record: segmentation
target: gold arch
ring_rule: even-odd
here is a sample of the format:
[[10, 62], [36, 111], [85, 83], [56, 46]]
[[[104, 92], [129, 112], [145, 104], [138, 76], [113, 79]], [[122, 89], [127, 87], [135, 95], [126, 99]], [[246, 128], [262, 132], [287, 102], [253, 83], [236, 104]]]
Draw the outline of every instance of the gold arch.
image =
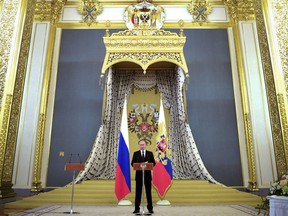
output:
[[[166, 68], [167, 62], [170, 63], [171, 63], [182, 68], [185, 73], [185, 77], [189, 77], [188, 70], [187, 66], [179, 63], [178, 61], [172, 60], [165, 58], [161, 57], [161, 58], [149, 61], [147, 64], [144, 64], [141, 60], [143, 59], [137, 60], [124, 58], [122, 59], [112, 61], [106, 65], [103, 65], [101, 77], [102, 75], [104, 76], [106, 70], [110, 67], [114, 65], [119, 63], [123, 63], [130, 62], [136, 64], [140, 67], [141, 67], [144, 73], [149, 69], [149, 67], [156, 63], [163, 63], [163, 68]], [[183, 58], [185, 60], [183, 55], [182, 59]], [[145, 53], [148, 54], [150, 53]]]

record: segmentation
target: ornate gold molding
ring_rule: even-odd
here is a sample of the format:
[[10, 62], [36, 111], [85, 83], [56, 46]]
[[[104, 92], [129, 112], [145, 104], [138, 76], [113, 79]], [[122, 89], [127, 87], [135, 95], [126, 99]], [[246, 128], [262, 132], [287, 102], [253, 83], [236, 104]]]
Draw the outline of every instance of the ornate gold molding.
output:
[[63, 8], [67, 1], [68, 0], [54, 0], [51, 2], [43, 0], [40, 1], [36, 3], [35, 14], [35, 19], [37, 20], [44, 21], [49, 21], [53, 24], [55, 24], [57, 23], [62, 12]]
[[2, 16], [0, 16], [0, 70], [0, 109], [1, 111], [2, 102], [4, 91], [6, 79], [7, 72], [9, 63], [11, 48], [13, 41], [13, 33], [14, 31], [17, 14], [17, 10], [19, 5], [19, 2], [15, 1], [3, 1], [2, 4]]
[[107, 36], [103, 37], [106, 48], [106, 54], [103, 65], [102, 69], [102, 73], [101, 77], [103, 77], [107, 69], [111, 66], [117, 63], [122, 62], [132, 62], [138, 64], [142, 68], [145, 74], [149, 66], [157, 62], [164, 61], [173, 63], [183, 68], [186, 73], [187, 78], [188, 76], [188, 70], [183, 52], [183, 48], [186, 40], [186, 36], [179, 36], [175, 33], [170, 32], [162, 30], [152, 29], [147, 29], [137, 29], [137, 31], [130, 30], [122, 31], [112, 34], [112, 36]]
[[225, 5], [229, 8], [228, 9], [229, 16], [232, 22], [236, 23], [239, 21], [254, 20], [255, 18], [253, 3], [253, 0], [224, 0]]
[[192, 3], [188, 4], [187, 8], [190, 14], [193, 15], [193, 22], [195, 22], [199, 24], [200, 25], [207, 22], [208, 20], [208, 15], [211, 14], [213, 9], [211, 5], [208, 1], [209, 0], [196, 0], [190, 2]]
[[25, 6], [26, 6], [27, 10], [25, 11], [23, 15], [26, 13], [24, 24], [20, 49], [20, 53], [18, 61], [16, 77], [14, 85], [13, 98], [9, 123], [8, 133], [6, 145], [5, 159], [4, 166], [6, 171], [3, 172], [3, 176], [2, 181], [11, 183], [12, 187], [12, 177], [14, 160], [17, 138], [19, 121], [20, 117], [22, 100], [23, 93], [27, 66], [31, 37], [33, 21], [34, 12], [36, 0], [28, 0]]
[[35, 13], [35, 16], [34, 16], [36, 20], [44, 21], [45, 20], [50, 20], [51, 16], [51, 2], [48, 2], [44, 0], [42, 0], [36, 3]]
[[[3, 108], [4, 109], [3, 112], [2, 124], [0, 136], [0, 181], [2, 181], [4, 166], [5, 156], [7, 139], [7, 135], [9, 123], [10, 114], [11, 110], [13, 96], [11, 94], [7, 94], [6, 97], [5, 104]], [[0, 185], [1, 187], [1, 182]]]
[[[12, 176], [13, 167], [14, 155], [14, 151], [11, 147], [11, 145], [7, 145], [7, 139], [9, 123], [9, 119], [11, 115], [11, 111], [13, 96], [9, 93], [6, 97], [4, 108], [4, 114], [3, 114], [1, 131], [0, 140], [0, 192], [0, 198], [4, 198], [11, 197], [16, 195], [12, 188], [12, 183], [11, 179], [7, 179], [6, 176]], [[11, 161], [12, 158], [12, 165], [10, 164], [9, 163], [7, 167], [7, 161]]]
[[91, 26], [92, 24], [97, 22], [97, 15], [99, 15], [102, 13], [103, 9], [102, 5], [96, 0], [83, 0], [81, 5], [79, 8], [79, 12], [82, 16], [82, 22], [88, 24], [86, 25]]
[[40, 113], [38, 123], [37, 138], [35, 154], [34, 161], [33, 177], [33, 181], [31, 191], [34, 192], [38, 192], [42, 191], [41, 175], [42, 159], [44, 143], [45, 127], [46, 118], [44, 113]]
[[[31, 36], [34, 12], [36, 0], [24, 0], [22, 1], [5, 1], [3, 7], [1, 23], [1, 34], [3, 31], [3, 38], [7, 40], [6, 45], [2, 47], [3, 41], [1, 41], [1, 52], [5, 49], [1, 61], [1, 70], [4, 69], [4, 73], [0, 73], [5, 77], [9, 73], [9, 79], [3, 78], [3, 87], [5, 87], [5, 92], [7, 98], [4, 113], [1, 112], [1, 151], [4, 155], [0, 164], [1, 174], [1, 179], [0, 192], [2, 197], [7, 197], [15, 195], [12, 188], [12, 177], [15, 151], [16, 147], [18, 128], [21, 110], [21, 106], [26, 73]], [[12, 16], [11, 11], [20, 9], [20, 13], [16, 15]], [[11, 55], [10, 51], [14, 53], [14, 57], [6, 56], [6, 52]], [[11, 64], [10, 67], [2, 63], [6, 61], [5, 60]], [[20, 20], [20, 21], [16, 23], [15, 19]], [[4, 25], [3, 20], [7, 21]], [[8, 92], [13, 92], [13, 98], [11, 93]]]
[[256, 170], [255, 161], [255, 157], [252, 133], [251, 122], [251, 117], [249, 113], [245, 113], [244, 116], [244, 120], [246, 143], [246, 149], [248, 157], [247, 156], [248, 162], [248, 171], [249, 175], [248, 188], [249, 191], [258, 191], [259, 189], [257, 185]]
[[284, 140], [281, 125], [280, 115], [278, 105], [277, 95], [271, 59], [266, 31], [265, 21], [264, 20], [262, 4], [261, 0], [254, 0], [255, 16], [257, 26], [257, 30], [260, 48], [260, 54], [261, 54], [264, 77], [266, 87], [270, 118], [274, 147], [278, 177], [287, 172], [287, 164], [285, 155]]
[[17, 138], [19, 121], [20, 117], [23, 93], [26, 74], [28, 58], [31, 38], [34, 12], [36, 0], [28, 0], [25, 6], [27, 9], [23, 11], [23, 16], [25, 15], [24, 25], [23, 30], [21, 44], [20, 49], [20, 53], [18, 61], [17, 70], [14, 86], [13, 94], [13, 98], [9, 123], [8, 133], [6, 145], [5, 159], [4, 166], [6, 171], [3, 172], [3, 176], [2, 181], [8, 182], [12, 185], [12, 177], [14, 160]]
[[0, 17], [1, 15], [3, 3], [4, 0], [0, 0]]
[[[284, 138], [284, 147], [286, 158], [286, 164], [287, 166], [288, 158], [288, 121], [286, 113], [285, 104], [285, 100], [283, 94], [278, 94], [277, 96], [278, 98], [279, 108], [281, 120], [282, 126], [282, 131]], [[288, 171], [288, 166], [287, 169]]]
[[275, 25], [276, 35], [277, 40], [279, 49], [279, 53], [281, 61], [282, 69], [284, 76], [284, 81], [286, 90], [286, 94], [287, 98], [286, 97], [286, 102], [288, 102], [288, 1], [286, 0], [273, 0], [272, 2], [271, 0], [273, 16]]
[[67, 1], [68, 0], [53, 0], [51, 4], [51, 23], [53, 24], [57, 23], [62, 12], [64, 6]]

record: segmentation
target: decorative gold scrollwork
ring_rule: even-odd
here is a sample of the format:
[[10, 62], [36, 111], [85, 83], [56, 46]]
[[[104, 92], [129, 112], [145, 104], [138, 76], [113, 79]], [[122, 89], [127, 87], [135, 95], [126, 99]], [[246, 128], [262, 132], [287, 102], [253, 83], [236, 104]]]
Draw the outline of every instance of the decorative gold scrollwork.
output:
[[45, 21], [49, 21], [53, 24], [55, 24], [57, 23], [62, 12], [64, 6], [67, 1], [68, 0], [54, 0], [50, 2], [48, 1], [42, 0], [38, 2], [37, 1], [35, 11], [35, 15], [34, 15], [36, 20]]
[[255, 16], [253, 4], [253, 0], [224, 0], [225, 5], [228, 7], [228, 11], [230, 19], [233, 23], [237, 23], [238, 21], [247, 20], [254, 20], [255, 18]]
[[11, 94], [7, 94], [6, 97], [5, 104], [3, 108], [4, 109], [2, 122], [2, 126], [0, 136], [0, 182], [2, 179], [4, 166], [3, 166], [5, 158], [6, 147], [8, 130], [10, 114], [11, 113], [11, 109], [13, 96]]
[[44, 143], [43, 137], [44, 139], [45, 123], [45, 114], [43, 113], [41, 113], [39, 117], [38, 125], [37, 138], [35, 155], [34, 166], [33, 175], [33, 179], [31, 191], [33, 192], [37, 192], [42, 191], [41, 175], [42, 159]]
[[245, 113], [244, 117], [245, 117], [244, 121], [245, 127], [246, 147], [248, 162], [248, 170], [249, 174], [248, 189], [250, 191], [258, 191], [259, 189], [257, 185], [256, 176], [256, 167], [255, 162], [254, 149], [251, 124], [250, 118], [250, 114], [249, 113]]
[[278, 99], [280, 115], [281, 119], [282, 129], [284, 144], [284, 149], [286, 157], [286, 165], [288, 162], [288, 121], [286, 113], [285, 104], [285, 100], [283, 94], [279, 94], [277, 95]]
[[[286, 101], [288, 101], [288, 23], [288, 1], [286, 0], [274, 0], [272, 1], [271, 2], [272, 6], [272, 10], [275, 26], [276, 35], [278, 44], [279, 52], [279, 53], [281, 60], [282, 69], [284, 76], [284, 80], [286, 91]], [[288, 143], [285, 144], [288, 145]]]
[[37, 20], [39, 19], [42, 23], [42, 21], [50, 19], [51, 15], [51, 2], [48, 2], [44, 0], [42, 0], [36, 3], [35, 14], [35, 19], [37, 19]]

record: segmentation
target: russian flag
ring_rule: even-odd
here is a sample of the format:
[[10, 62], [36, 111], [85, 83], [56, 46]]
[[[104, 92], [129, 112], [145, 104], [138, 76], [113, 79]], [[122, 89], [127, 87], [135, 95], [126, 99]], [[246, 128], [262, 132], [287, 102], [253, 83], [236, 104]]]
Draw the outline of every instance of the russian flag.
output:
[[116, 167], [115, 188], [115, 193], [118, 200], [118, 201], [122, 200], [125, 196], [131, 192], [130, 171], [130, 158], [129, 149], [128, 128], [127, 107], [127, 102], [125, 98], [122, 115], [121, 126], [119, 139], [118, 148], [117, 162]]

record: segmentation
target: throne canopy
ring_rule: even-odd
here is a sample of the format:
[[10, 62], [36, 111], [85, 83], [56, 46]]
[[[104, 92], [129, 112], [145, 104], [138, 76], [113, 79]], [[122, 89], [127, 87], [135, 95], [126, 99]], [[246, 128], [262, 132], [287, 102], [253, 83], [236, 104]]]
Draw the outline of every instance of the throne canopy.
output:
[[[159, 6], [155, 6], [152, 4], [144, 1], [135, 5], [131, 5], [126, 8], [124, 15], [124, 20], [128, 29], [120, 32], [114, 33], [110, 36], [108, 29], [106, 30], [106, 34], [103, 38], [106, 49], [106, 53], [102, 69], [101, 77], [104, 77], [105, 73], [109, 67], [114, 66], [125, 69], [133, 67], [133, 68], [137, 67], [142, 69], [144, 74], [146, 73], [148, 69], [166, 69], [175, 67], [175, 65], [181, 67], [184, 72], [186, 77], [189, 77], [188, 70], [183, 50], [186, 40], [182, 29], [184, 22], [179, 20], [180, 34], [168, 31], [161, 30], [164, 22], [165, 16], [163, 8]], [[109, 28], [111, 22], [107, 21], [106, 26]]]

